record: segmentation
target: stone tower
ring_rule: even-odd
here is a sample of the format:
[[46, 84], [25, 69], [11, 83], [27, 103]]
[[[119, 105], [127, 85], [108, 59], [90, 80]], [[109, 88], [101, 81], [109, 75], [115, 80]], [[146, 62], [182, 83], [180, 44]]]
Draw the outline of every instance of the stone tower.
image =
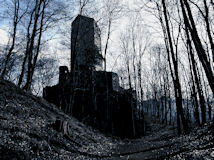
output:
[[71, 43], [71, 72], [84, 68], [85, 69], [94, 69], [96, 70], [102, 66], [101, 43], [100, 30], [97, 25], [94, 19], [80, 15], [78, 15], [75, 19], [72, 24]]

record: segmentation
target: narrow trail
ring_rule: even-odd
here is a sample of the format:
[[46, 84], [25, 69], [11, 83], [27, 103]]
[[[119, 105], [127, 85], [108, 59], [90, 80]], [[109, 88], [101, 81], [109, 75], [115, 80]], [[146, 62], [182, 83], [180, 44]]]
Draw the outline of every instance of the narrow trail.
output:
[[166, 127], [160, 127], [157, 131], [150, 135], [144, 137], [140, 139], [132, 140], [126, 140], [117, 145], [116, 150], [115, 150], [110, 157], [105, 160], [140, 160], [173, 159], [195, 159], [192, 157], [196, 157], [200, 159], [213, 159], [210, 155], [214, 150], [214, 140], [212, 135], [207, 128], [203, 129], [202, 128], [188, 135], [178, 136], [176, 135], [176, 131], [175, 127], [170, 126]]
[[125, 160], [129, 159], [132, 160], [157, 159], [157, 157], [158, 157], [166, 155], [163, 151], [163, 150], [167, 151], [170, 147], [174, 145], [173, 141], [169, 143], [169, 138], [171, 137], [175, 137], [176, 133], [175, 132], [175, 128], [173, 127], [161, 127], [157, 130], [155, 134], [151, 134], [142, 138], [134, 140], [125, 140], [123, 141], [117, 146], [115, 151], [113, 152], [111, 157], [106, 160]]

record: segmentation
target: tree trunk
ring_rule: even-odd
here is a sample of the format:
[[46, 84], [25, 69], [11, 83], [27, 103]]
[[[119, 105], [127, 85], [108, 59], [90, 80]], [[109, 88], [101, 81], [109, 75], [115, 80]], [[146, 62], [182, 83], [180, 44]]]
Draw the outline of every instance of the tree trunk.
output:
[[104, 51], [104, 71], [106, 71], [107, 64], [106, 63], [107, 53], [109, 41], [111, 32], [111, 18], [109, 18], [108, 25], [107, 37]]
[[3, 70], [1, 75], [1, 79], [2, 77], [4, 80], [4, 78], [7, 73], [7, 69], [10, 58], [13, 53], [14, 48], [16, 39], [17, 27], [19, 19], [19, 0], [15, 0], [17, 1], [14, 1], [14, 5], [15, 9], [14, 10], [13, 25], [12, 43], [9, 50], [5, 60]]
[[19, 88], [22, 84], [25, 72], [26, 63], [28, 58], [28, 49], [30, 44], [31, 38], [30, 40], [30, 35], [31, 33], [30, 32], [33, 18], [34, 12], [35, 14], [36, 7], [37, 6], [35, 6], [31, 13], [29, 23], [28, 21], [27, 34], [27, 42], [26, 46], [24, 59], [22, 64], [21, 73], [19, 77], [18, 84]]
[[[174, 68], [174, 81], [173, 79], [174, 84], [175, 96], [176, 100], [177, 116], [178, 134], [181, 134], [180, 119], [181, 117], [181, 121], [183, 126], [184, 131], [187, 132], [188, 130], [188, 123], [187, 123], [183, 113], [182, 96], [181, 87], [179, 79], [178, 70], [177, 56], [175, 58], [175, 55], [172, 40], [170, 30], [166, 7], [165, 0], [162, 0], [163, 9], [164, 15], [166, 26], [166, 30], [167, 38], [169, 45], [171, 55]], [[177, 53], [175, 54], [177, 55]]]
[[28, 65], [27, 76], [27, 80], [25, 86], [23, 88], [24, 90], [29, 91], [31, 87], [31, 83], [33, 71], [33, 50], [34, 48], [36, 35], [37, 31], [38, 21], [40, 16], [40, 12], [42, 1], [42, 0], [39, 1], [39, 4], [38, 1], [38, 0], [36, 2], [35, 18], [34, 16], [34, 19], [33, 28], [30, 40], [30, 45], [27, 51], [28, 57]]
[[[211, 89], [213, 94], [214, 94], [214, 78], [213, 74], [212, 69], [208, 60], [207, 54], [206, 53], [204, 49], [198, 34], [194, 20], [192, 14], [189, 4], [187, 1], [188, 0], [180, 0], [181, 4], [182, 11], [184, 20], [184, 22], [186, 26], [189, 30], [194, 44], [196, 50], [200, 61], [201, 62], [205, 72]], [[185, 9], [186, 6], [186, 11]], [[187, 9], [187, 14], [186, 12]], [[188, 17], [187, 15], [188, 13]]]
[[31, 74], [30, 75], [28, 80], [27, 78], [28, 82], [27, 80], [28, 86], [27, 85], [28, 90], [29, 90], [32, 84], [32, 81], [36, 65], [38, 57], [40, 51], [41, 41], [43, 31], [43, 27], [44, 23], [43, 25], [45, 10], [46, 6], [45, 2], [43, 2], [43, 6], [41, 14], [40, 26], [39, 31], [39, 36], [37, 44], [36, 53], [34, 57], [33, 56], [33, 61], [31, 70]]

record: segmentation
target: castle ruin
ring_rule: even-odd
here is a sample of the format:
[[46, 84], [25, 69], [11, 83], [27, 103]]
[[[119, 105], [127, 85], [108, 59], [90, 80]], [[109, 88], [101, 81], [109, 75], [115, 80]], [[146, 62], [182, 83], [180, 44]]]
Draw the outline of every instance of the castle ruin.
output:
[[48, 101], [56, 105], [65, 112], [75, 117], [79, 120], [86, 124], [96, 128], [103, 132], [120, 137], [129, 137], [129, 138], [138, 136], [142, 134], [142, 130], [143, 124], [140, 124], [140, 122], [135, 114], [136, 104], [136, 96], [132, 95], [136, 93], [131, 90], [126, 90], [120, 87], [119, 82], [119, 78], [116, 73], [110, 72], [102, 71], [102, 62], [103, 58], [101, 54], [101, 44], [100, 31], [94, 19], [80, 15], [78, 15], [72, 24], [71, 47], [71, 70], [69, 71], [67, 66], [61, 66], [59, 69], [59, 82], [57, 85], [50, 87], [48, 86], [43, 89], [43, 97]]

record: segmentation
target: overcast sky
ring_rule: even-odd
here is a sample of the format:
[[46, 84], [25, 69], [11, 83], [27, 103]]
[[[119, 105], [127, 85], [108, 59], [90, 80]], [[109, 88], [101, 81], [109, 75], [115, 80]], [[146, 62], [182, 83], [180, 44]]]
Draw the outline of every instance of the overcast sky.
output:
[[[149, 12], [139, 9], [144, 5], [141, 3], [139, 3], [143, 0], [121, 0], [121, 3], [128, 9], [124, 11], [124, 12], [120, 19], [118, 19], [114, 25], [112, 34], [110, 40], [109, 49], [109, 53], [107, 57], [107, 68], [108, 70], [112, 70], [112, 68], [120, 62], [116, 63], [116, 60], [118, 60], [120, 55], [120, 47], [119, 40], [121, 33], [125, 31], [128, 27], [129, 25], [130, 27], [132, 19], [137, 16], [141, 18], [139, 18], [142, 22], [140, 27], [141, 27], [146, 31], [144, 32], [148, 34], [155, 39], [157, 42], [160, 37], [161, 37], [160, 30], [159, 26], [156, 19]], [[60, 44], [60, 36], [57, 36], [57, 39], [52, 40], [50, 43], [49, 53], [48, 54], [52, 53], [54, 57], [59, 59], [60, 66], [61, 65], [69, 65], [70, 54], [70, 50], [64, 50]], [[6, 31], [7, 29], [8, 31], [8, 26], [4, 23], [0, 22], [0, 40], [1, 38], [0, 44], [7, 44], [8, 40], [8, 35]], [[105, 42], [105, 34], [102, 36], [103, 40], [102, 38], [103, 45]], [[67, 25], [70, 25], [71, 22], [67, 22]], [[74, 15], [76, 15], [77, 11], [76, 14], [74, 11]], [[99, 1], [101, 0], [96, 0]]]

